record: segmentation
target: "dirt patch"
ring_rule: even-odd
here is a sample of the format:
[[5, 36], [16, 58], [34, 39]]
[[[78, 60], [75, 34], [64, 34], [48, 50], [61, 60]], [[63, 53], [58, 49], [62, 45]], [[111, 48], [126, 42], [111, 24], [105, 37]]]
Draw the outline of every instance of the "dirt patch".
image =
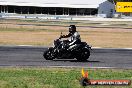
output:
[[[60, 25], [55, 26], [45, 26], [27, 25], [17, 25], [20, 24], [30, 24], [27, 22], [3, 22], [3, 25], [1, 21], [0, 28], [0, 44], [4, 44], [21, 45], [37, 45], [48, 46], [52, 45], [54, 39], [58, 38], [60, 34], [61, 31], [63, 31], [63, 34], [67, 34], [68, 32], [68, 27]], [[115, 28], [95, 28], [80, 26], [82, 27], [77, 27], [77, 29], [81, 35], [82, 42], [83, 41], [85, 41], [94, 47], [106, 47], [121, 48], [132, 47], [132, 31], [131, 29]], [[31, 29], [36, 31], [22, 31], [26, 29]], [[19, 29], [19, 31], [14, 31], [14, 29]], [[40, 24], [38, 23], [34, 23], [34, 22], [31, 24]], [[38, 30], [41, 29], [43, 30]]]

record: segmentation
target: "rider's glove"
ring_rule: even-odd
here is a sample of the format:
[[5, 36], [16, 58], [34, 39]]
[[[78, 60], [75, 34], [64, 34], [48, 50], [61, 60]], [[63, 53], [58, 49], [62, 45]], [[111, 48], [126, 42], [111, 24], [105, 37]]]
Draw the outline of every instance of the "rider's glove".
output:
[[60, 38], [62, 38], [66, 35], [60, 35]]
[[64, 35], [60, 35], [60, 38], [64, 37], [62, 36]]

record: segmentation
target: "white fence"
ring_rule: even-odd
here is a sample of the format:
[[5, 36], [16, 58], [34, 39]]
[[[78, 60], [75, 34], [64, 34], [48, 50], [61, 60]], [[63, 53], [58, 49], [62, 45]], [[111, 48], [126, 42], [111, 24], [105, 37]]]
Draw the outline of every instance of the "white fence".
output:
[[40, 14], [22, 14], [8, 13], [0, 13], [0, 18], [4, 18], [17, 19], [48, 19], [61, 20], [82, 20], [80, 19], [84, 20], [84, 19], [96, 17], [96, 15], [86, 15], [88, 16], [84, 15], [86, 16], [74, 15], [54, 15]]

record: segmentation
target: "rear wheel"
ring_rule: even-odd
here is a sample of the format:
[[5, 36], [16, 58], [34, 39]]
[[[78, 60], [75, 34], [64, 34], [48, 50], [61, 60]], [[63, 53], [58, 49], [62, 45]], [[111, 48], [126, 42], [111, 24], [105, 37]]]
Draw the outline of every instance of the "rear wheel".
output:
[[89, 49], [83, 49], [82, 52], [79, 53], [76, 58], [78, 61], [87, 61], [88, 57], [89, 59], [90, 53]]
[[46, 50], [43, 55], [46, 60], [53, 60], [54, 58], [54, 56], [53, 56], [51, 51], [50, 50]]

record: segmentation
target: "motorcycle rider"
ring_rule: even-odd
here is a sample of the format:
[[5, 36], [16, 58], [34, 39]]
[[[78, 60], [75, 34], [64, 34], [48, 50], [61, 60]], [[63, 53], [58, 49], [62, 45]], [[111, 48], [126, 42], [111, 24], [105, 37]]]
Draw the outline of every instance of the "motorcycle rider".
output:
[[76, 30], [76, 26], [74, 25], [70, 25], [69, 28], [69, 34], [65, 35], [62, 35], [59, 37], [64, 38], [70, 38], [68, 40], [69, 42], [68, 46], [69, 44], [69, 46], [68, 50], [73, 48], [78, 46], [76, 45], [79, 44], [81, 41], [80, 35]]

